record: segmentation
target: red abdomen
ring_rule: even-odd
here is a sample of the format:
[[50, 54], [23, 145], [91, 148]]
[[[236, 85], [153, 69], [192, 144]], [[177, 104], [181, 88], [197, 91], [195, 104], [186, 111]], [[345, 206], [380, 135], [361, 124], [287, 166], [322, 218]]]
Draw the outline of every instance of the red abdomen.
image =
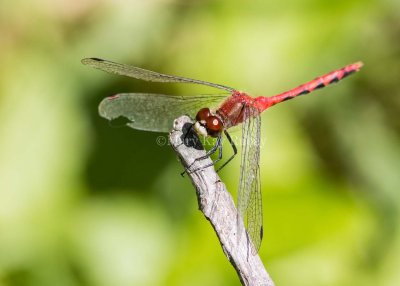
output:
[[270, 97], [260, 96], [256, 98], [253, 98], [243, 92], [237, 91], [233, 91], [231, 96], [227, 98], [216, 112], [221, 117], [225, 129], [239, 124], [251, 117], [257, 116], [266, 109], [276, 104], [296, 97], [302, 95], [307, 94], [317, 89], [322, 88], [331, 84], [337, 82], [351, 74], [359, 71], [363, 64], [360, 61], [331, 72], [308, 82], [286, 92]]
[[296, 97], [302, 95], [307, 94], [317, 89], [322, 88], [331, 84], [339, 81], [351, 74], [358, 72], [363, 65], [362, 62], [356, 62], [358, 63], [351, 64], [339, 69], [326, 74], [299, 86], [298, 87], [288, 91], [271, 97], [267, 97], [261, 96], [256, 99], [256, 103], [258, 110], [262, 111], [276, 104]]

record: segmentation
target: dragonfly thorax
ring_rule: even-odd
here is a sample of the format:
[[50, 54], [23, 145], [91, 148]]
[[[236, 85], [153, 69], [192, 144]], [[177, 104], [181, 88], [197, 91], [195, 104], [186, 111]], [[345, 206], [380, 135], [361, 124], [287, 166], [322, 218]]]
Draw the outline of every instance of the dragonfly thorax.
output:
[[223, 128], [223, 123], [220, 117], [216, 114], [211, 113], [210, 109], [208, 108], [203, 108], [198, 111], [198, 112], [196, 116], [196, 123], [194, 124], [194, 128], [198, 134], [205, 136], [218, 137], [221, 132], [222, 132]]

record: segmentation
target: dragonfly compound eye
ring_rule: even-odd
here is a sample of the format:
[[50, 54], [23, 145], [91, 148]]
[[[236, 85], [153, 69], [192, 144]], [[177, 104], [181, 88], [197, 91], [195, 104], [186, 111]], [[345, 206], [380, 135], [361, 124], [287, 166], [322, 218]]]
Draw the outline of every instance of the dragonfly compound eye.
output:
[[199, 110], [196, 116], [196, 120], [199, 121], [206, 121], [209, 116], [210, 118], [211, 114], [210, 109], [208, 108], [203, 108]]
[[206, 120], [206, 127], [209, 135], [213, 137], [216, 137], [222, 132], [223, 126], [222, 122], [219, 117], [215, 116], [209, 116]]

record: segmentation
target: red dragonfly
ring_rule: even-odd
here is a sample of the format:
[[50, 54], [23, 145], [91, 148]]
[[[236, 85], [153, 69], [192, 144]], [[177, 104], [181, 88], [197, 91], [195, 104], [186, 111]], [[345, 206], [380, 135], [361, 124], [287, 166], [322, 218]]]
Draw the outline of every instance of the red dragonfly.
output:
[[[233, 154], [217, 171], [226, 165], [237, 154], [237, 149], [227, 130], [231, 127], [242, 124], [242, 146], [241, 165], [237, 205], [239, 214], [244, 221], [249, 236], [253, 244], [253, 253], [257, 253], [260, 247], [263, 235], [263, 221], [259, 166], [260, 152], [260, 136], [261, 126], [260, 113], [274, 105], [301, 95], [307, 94], [315, 90], [336, 82], [360, 70], [363, 64], [359, 62], [354, 63], [316, 78], [295, 88], [277, 95], [269, 97], [261, 96], [254, 98], [243, 92], [227, 86], [184, 77], [163, 74], [131, 66], [116, 63], [96, 58], [84, 58], [81, 63], [107, 72], [152, 82], [187, 83], [204, 85], [223, 90], [230, 94], [220, 95], [206, 95], [184, 96], [142, 93], [123, 93], [106, 98], [100, 103], [99, 110], [101, 116], [110, 120], [123, 116], [129, 120], [128, 126], [135, 129], [158, 132], [169, 132], [172, 127], [173, 120], [182, 115], [187, 114], [196, 120], [192, 127], [198, 134], [217, 138], [216, 143], [206, 154], [206, 156], [196, 159], [194, 163], [210, 156], [218, 150], [220, 155], [210, 166], [222, 159], [222, 133], [224, 133], [233, 148]], [[185, 171], [193, 172], [198, 170], [190, 170]]]

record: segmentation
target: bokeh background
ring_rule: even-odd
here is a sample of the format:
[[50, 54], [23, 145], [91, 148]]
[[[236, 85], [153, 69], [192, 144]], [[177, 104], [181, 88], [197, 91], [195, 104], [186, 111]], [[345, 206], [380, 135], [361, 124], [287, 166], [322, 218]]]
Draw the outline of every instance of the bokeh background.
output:
[[[202, 79], [235, 87], [255, 95], [272, 95], [296, 86], [317, 76], [358, 60], [366, 63], [362, 71], [338, 84], [275, 107], [263, 114], [261, 171], [264, 208], [265, 237], [260, 252], [264, 264], [277, 285], [400, 285], [400, 118], [400, 2], [396, 0], [344, 1], [296, 1], [170, 0], [10, 1], [4, 0], [0, 10], [0, 286], [51, 285], [63, 286], [84, 285], [240, 285], [235, 272], [224, 256], [213, 230], [198, 210], [195, 193], [188, 179], [180, 176], [182, 168], [170, 146], [159, 146], [156, 140], [161, 134], [138, 131], [109, 124], [98, 116], [97, 107], [102, 98], [120, 92], [158, 92], [176, 94], [212, 93], [217, 91], [189, 85], [148, 83], [104, 73], [81, 65], [81, 58], [95, 56], [167, 73]], [[235, 198], [240, 160], [236, 160], [219, 174]]]

